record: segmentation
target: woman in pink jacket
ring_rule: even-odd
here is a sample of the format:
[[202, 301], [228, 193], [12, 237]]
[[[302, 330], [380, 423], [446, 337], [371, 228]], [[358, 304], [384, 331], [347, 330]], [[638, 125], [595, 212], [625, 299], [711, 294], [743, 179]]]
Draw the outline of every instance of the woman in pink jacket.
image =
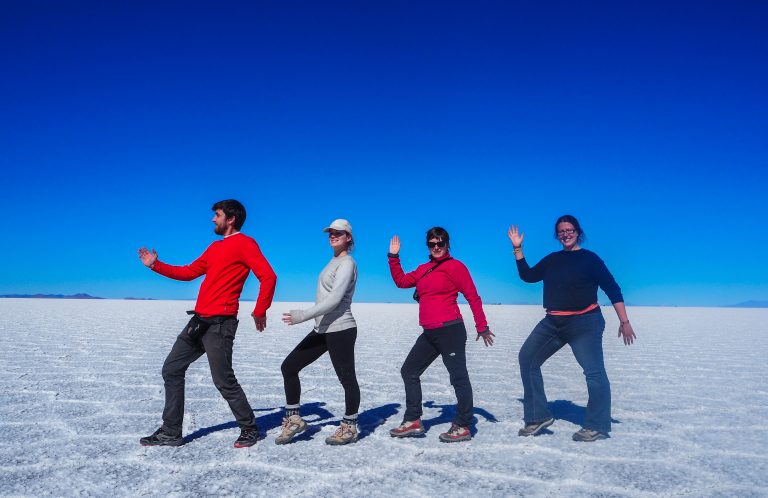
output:
[[421, 422], [422, 408], [421, 375], [437, 357], [441, 356], [450, 376], [450, 381], [455, 391], [458, 403], [456, 415], [449, 430], [438, 437], [445, 442], [465, 441], [471, 439], [470, 426], [473, 409], [472, 389], [467, 370], [465, 353], [467, 334], [457, 302], [458, 292], [462, 293], [468, 302], [474, 316], [477, 332], [476, 340], [482, 338], [486, 346], [492, 345], [494, 334], [489, 330], [482, 307], [482, 303], [468, 270], [464, 264], [450, 256], [449, 232], [439, 226], [428, 230], [426, 237], [430, 261], [419, 266], [414, 272], [404, 273], [399, 260], [400, 241], [397, 235], [391, 239], [388, 257], [392, 277], [398, 288], [417, 288], [413, 296], [419, 303], [419, 322], [423, 330], [404, 362], [401, 371], [406, 393], [406, 409], [402, 424], [389, 432], [394, 437], [422, 436], [426, 432]]

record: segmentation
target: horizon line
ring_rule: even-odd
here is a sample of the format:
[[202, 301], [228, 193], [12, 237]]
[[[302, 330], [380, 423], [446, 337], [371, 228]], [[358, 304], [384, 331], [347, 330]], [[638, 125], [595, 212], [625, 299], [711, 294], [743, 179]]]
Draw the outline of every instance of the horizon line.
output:
[[[79, 293], [71, 295], [55, 294], [10, 294], [0, 295], [0, 299], [40, 299], [63, 300], [99, 300], [122, 301], [196, 301], [196, 298], [166, 298], [130, 297], [117, 298], [93, 296], [85, 293]], [[768, 308], [768, 301], [758, 300], [749, 300], [740, 303], [732, 304], [695, 304], [691, 305], [673, 304], [648, 304], [624, 303], [628, 307], [655, 307], [678, 308], [727, 308], [760, 309]], [[483, 306], [534, 306], [543, 307], [541, 303], [519, 302], [484, 302]], [[407, 301], [354, 301], [354, 304], [418, 304]], [[280, 300], [272, 303], [313, 303], [313, 301], [296, 300]], [[256, 302], [256, 299], [241, 299], [240, 302]], [[600, 307], [611, 307], [610, 303], [606, 304], [600, 304]]]

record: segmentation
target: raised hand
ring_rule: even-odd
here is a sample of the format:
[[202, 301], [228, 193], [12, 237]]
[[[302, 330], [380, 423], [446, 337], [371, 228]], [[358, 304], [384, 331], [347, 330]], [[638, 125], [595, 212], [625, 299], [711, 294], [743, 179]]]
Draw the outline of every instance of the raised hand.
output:
[[518, 225], [511, 225], [508, 230], [508, 236], [514, 248], [518, 248], [522, 246], [523, 241], [524, 237], [524, 233], [518, 232]]
[[151, 252], [144, 247], [141, 247], [138, 251], [138, 255], [140, 259], [145, 266], [150, 267], [158, 260], [158, 256], [154, 249]]
[[393, 236], [390, 242], [390, 246], [389, 253], [394, 254], [398, 254], [400, 250], [400, 241], [399, 236], [395, 235], [396, 236]]

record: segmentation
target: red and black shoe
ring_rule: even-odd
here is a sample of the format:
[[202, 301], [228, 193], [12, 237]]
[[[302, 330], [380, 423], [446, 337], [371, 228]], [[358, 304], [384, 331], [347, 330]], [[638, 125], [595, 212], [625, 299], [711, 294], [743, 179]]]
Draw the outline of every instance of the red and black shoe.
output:
[[241, 428], [241, 432], [240, 435], [234, 443], [234, 448], [243, 448], [250, 447], [256, 444], [259, 438], [258, 428], [253, 427], [251, 428]]
[[471, 433], [468, 427], [459, 426], [455, 424], [452, 424], [450, 429], [446, 432], [439, 435], [440, 441], [445, 442], [457, 442], [471, 440]]
[[400, 426], [389, 431], [391, 436], [400, 438], [407, 437], [416, 437], [425, 435], [425, 430], [419, 418], [413, 421], [403, 421]]

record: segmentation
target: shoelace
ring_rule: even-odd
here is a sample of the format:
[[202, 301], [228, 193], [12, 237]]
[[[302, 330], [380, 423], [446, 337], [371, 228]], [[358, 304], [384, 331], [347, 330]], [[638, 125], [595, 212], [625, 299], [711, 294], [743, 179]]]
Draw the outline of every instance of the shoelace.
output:
[[352, 437], [354, 433], [351, 425], [347, 425], [343, 424], [338, 427], [333, 437], [337, 438], [341, 438], [347, 434], [351, 437]]
[[448, 434], [452, 435], [456, 435], [463, 431], [463, 428], [459, 426], [455, 425], [452, 425], [451, 429], [448, 432]]
[[284, 418], [282, 426], [282, 431], [281, 435], [286, 435], [291, 432], [292, 432], [291, 427], [296, 424], [292, 423], [289, 418]]
[[243, 439], [247, 439], [251, 437], [258, 432], [252, 429], [242, 429], [241, 432], [240, 438]]

